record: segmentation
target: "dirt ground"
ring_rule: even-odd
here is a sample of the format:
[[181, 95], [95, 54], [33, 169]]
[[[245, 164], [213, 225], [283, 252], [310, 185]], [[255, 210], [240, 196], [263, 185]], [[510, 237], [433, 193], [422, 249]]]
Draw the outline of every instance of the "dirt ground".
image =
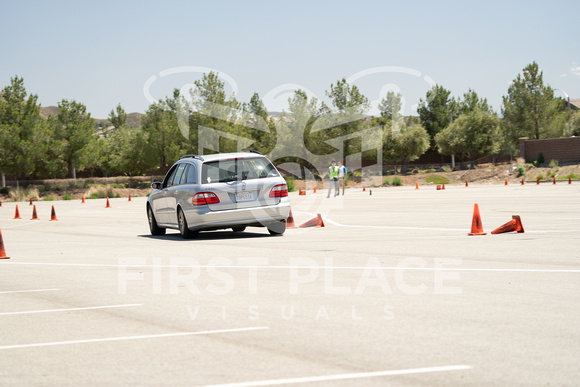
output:
[[[551, 174], [554, 173], [557, 180], [564, 178], [571, 174], [580, 176], [580, 164], [571, 164], [550, 168], [547, 164], [536, 167], [523, 164], [526, 172], [523, 176], [518, 176], [517, 162], [512, 164], [489, 164], [479, 165], [473, 169], [453, 171], [449, 172], [441, 171], [422, 173], [412, 173], [405, 175], [396, 175], [402, 179], [404, 185], [433, 185], [435, 184], [425, 181], [429, 176], [434, 175], [442, 176], [448, 179], [450, 184], [465, 184], [466, 179], [469, 183], [482, 184], [505, 184], [505, 179], [508, 178], [508, 184], [521, 184], [521, 178], [524, 177], [525, 182], [535, 182], [539, 175], [543, 176], [542, 181], [552, 180]], [[379, 176], [364, 178], [361, 182], [356, 182], [350, 181], [346, 187], [360, 187], [364, 185], [368, 187], [383, 185], [383, 177]], [[313, 189], [314, 185], [312, 181], [297, 181], [295, 185], [296, 190], [303, 189], [309, 190]], [[328, 181], [320, 182], [317, 182], [317, 189], [322, 189], [323, 185], [327, 187]], [[391, 180], [395, 175], [388, 175]]]
[[[448, 184], [465, 184], [466, 179], [469, 183], [480, 184], [504, 184], [507, 177], [509, 184], [520, 184], [522, 177], [528, 182], [535, 182], [539, 175], [543, 176], [542, 181], [552, 181], [551, 173], [555, 174], [556, 179], [566, 178], [570, 173], [580, 177], [580, 164], [572, 164], [551, 168], [547, 164], [536, 167], [524, 164], [526, 172], [523, 176], [518, 176], [517, 163], [509, 164], [494, 165], [490, 164], [480, 165], [473, 169], [446, 172], [442, 170], [433, 172], [421, 173], [412, 173], [405, 175], [396, 175], [402, 179], [403, 185], [413, 185], [417, 183], [422, 186], [435, 184], [425, 181], [430, 175], [438, 175], [448, 179]], [[113, 188], [114, 196], [124, 198], [146, 196], [151, 192], [152, 188]], [[349, 181], [346, 187], [374, 187], [383, 186], [383, 176], [372, 176], [359, 181]], [[50, 196], [55, 200], [62, 200], [66, 192], [49, 190], [41, 192], [35, 200], [43, 200]], [[87, 188], [68, 188], [67, 193], [71, 194], [73, 200], [80, 200], [84, 194], [88, 201]], [[295, 180], [295, 190], [312, 190], [314, 186], [314, 181]], [[0, 201], [7, 202], [12, 201], [10, 195], [0, 193]], [[317, 181], [317, 190], [328, 186], [328, 181]], [[389, 175], [390, 181], [395, 175]]]

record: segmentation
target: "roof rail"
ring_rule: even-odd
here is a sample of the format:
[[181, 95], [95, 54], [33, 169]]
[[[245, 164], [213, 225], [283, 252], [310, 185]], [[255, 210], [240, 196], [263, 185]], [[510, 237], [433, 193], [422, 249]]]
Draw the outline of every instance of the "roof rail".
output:
[[239, 152], [246, 152], [255, 153], [261, 155], [262, 155], [262, 153], [256, 150], [252, 149], [243, 149]]
[[204, 161], [203, 157], [202, 157], [198, 155], [188, 154], [190, 155], [185, 155], [180, 157], [180, 159], [187, 158], [193, 158], [201, 160], [199, 161]]

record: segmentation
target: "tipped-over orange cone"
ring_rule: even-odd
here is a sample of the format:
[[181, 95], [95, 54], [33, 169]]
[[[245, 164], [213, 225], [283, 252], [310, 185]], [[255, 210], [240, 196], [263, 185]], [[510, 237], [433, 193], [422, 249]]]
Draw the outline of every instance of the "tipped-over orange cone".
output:
[[7, 256], [6, 255], [4, 247], [2, 235], [1, 230], [0, 231], [0, 259], [7, 259], [11, 258]]
[[293, 217], [292, 210], [290, 209], [288, 218], [287, 219], [286, 224], [286, 228], [297, 228], [295, 224], [294, 218]]
[[418, 190], [419, 188], [418, 182], [416, 182], [416, 188], [414, 189]]
[[18, 205], [16, 205], [15, 211], [15, 215], [14, 219], [21, 219], [20, 213], [19, 212]]
[[58, 219], [57, 219], [54, 206], [52, 206], [51, 213], [51, 217], [50, 221], [58, 221]]
[[314, 227], [320, 226], [321, 227], [325, 227], [324, 223], [322, 219], [321, 214], [317, 214], [317, 217], [314, 218], [306, 222], [299, 226], [299, 228]]
[[109, 201], [109, 197], [107, 197], [106, 202], [106, 207], [104, 208], [111, 208]]
[[476, 203], [475, 202], [474, 207], [471, 232], [467, 235], [486, 235], [486, 234], [483, 230], [480, 214], [478, 204]]
[[128, 195], [128, 200], [129, 202], [132, 201], [131, 196], [131, 194]]
[[304, 189], [304, 191], [301, 189], [299, 189], [299, 195], [306, 195], [306, 191]]
[[441, 185], [437, 185], [436, 188], [436, 190], [441, 190]]
[[524, 233], [525, 232], [519, 215], [513, 215], [512, 220], [497, 228], [492, 231], [491, 234], [498, 234], [510, 232]]
[[39, 220], [38, 216], [37, 215], [36, 207], [34, 204], [33, 209], [33, 211], [31, 220]]
[[85, 204], [85, 197], [86, 196], [82, 195], [82, 202], [80, 203]]

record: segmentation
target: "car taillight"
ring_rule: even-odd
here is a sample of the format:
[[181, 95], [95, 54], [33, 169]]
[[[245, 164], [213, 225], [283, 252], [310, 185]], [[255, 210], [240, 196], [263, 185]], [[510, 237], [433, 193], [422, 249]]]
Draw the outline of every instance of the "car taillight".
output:
[[281, 184], [273, 187], [270, 192], [269, 197], [271, 198], [282, 197], [286, 197], [288, 196], [288, 192], [287, 185], [285, 184]]
[[194, 195], [192, 199], [192, 204], [195, 205], [200, 205], [215, 204], [220, 202], [219, 198], [214, 193], [210, 192], [199, 192]]

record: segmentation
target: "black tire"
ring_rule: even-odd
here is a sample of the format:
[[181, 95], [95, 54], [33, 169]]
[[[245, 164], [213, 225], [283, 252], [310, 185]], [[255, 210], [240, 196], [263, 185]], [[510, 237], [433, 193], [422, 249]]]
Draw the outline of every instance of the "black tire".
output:
[[151, 208], [148, 204], [147, 209], [147, 213], [149, 226], [151, 234], [157, 236], [166, 234], [166, 229], [164, 228], [159, 227], [157, 223]]
[[247, 226], [235, 226], [237, 227], [232, 227], [233, 232], [241, 232], [245, 231], [246, 227]]
[[198, 233], [190, 230], [188, 227], [186, 218], [183, 211], [180, 207], [178, 210], [178, 224], [180, 233], [183, 239], [190, 239], [196, 237]]
[[266, 226], [270, 234], [274, 236], [281, 236], [286, 230], [286, 220], [285, 220], [273, 223], [272, 223]]

